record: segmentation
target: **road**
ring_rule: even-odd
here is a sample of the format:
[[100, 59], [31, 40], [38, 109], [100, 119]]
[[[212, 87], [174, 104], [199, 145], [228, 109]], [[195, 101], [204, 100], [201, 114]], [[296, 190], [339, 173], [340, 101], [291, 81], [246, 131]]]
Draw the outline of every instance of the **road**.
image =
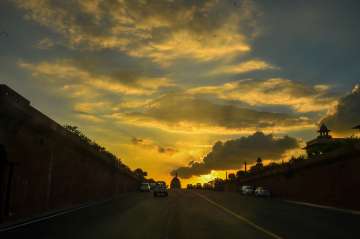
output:
[[233, 193], [202, 191], [184, 191], [171, 191], [168, 198], [154, 198], [151, 193], [133, 193], [127, 194], [120, 198], [103, 204], [79, 210], [75, 212], [63, 215], [5, 232], [0, 233], [0, 238], [57, 238], [61, 239], [70, 238], [84, 238], [88, 239], [95, 238], [99, 239], [112, 238], [180, 239], [237, 238], [254, 239], [271, 238], [360, 238], [360, 215], [356, 215], [324, 209], [298, 205], [274, 199], [266, 199], [242, 196], [237, 193]]

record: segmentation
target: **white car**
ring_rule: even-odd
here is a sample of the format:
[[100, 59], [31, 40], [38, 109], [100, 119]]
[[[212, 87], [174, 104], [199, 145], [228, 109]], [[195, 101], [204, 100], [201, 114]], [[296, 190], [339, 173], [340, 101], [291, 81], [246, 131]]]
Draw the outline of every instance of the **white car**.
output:
[[241, 192], [243, 195], [252, 195], [254, 192], [254, 188], [252, 186], [244, 185], [243, 187], [242, 185]]
[[151, 188], [150, 190], [150, 186], [149, 183], [142, 183], [139, 188], [140, 191], [143, 192], [150, 192]]
[[257, 187], [254, 193], [256, 195], [254, 196], [265, 197], [270, 197], [271, 195], [270, 191], [262, 187]]

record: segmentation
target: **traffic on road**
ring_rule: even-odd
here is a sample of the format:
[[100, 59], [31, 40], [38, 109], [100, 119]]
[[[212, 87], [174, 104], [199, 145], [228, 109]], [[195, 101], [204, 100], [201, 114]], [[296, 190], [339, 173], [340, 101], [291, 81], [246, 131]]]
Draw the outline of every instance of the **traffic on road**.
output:
[[177, 238], [181, 239], [188, 238], [200, 239], [217, 238], [252, 238], [256, 239], [267, 238], [305, 238], [309, 239], [328, 238], [360, 239], [360, 233], [357, 229], [360, 224], [360, 215], [298, 205], [271, 198], [266, 199], [246, 196], [239, 193], [221, 192], [195, 189], [187, 190], [175, 190], [169, 189], [167, 197], [156, 198], [149, 192], [139, 192], [126, 194], [118, 198], [100, 205], [86, 208], [70, 213], [57, 216], [47, 220], [31, 223], [19, 228], [0, 232], [0, 238], [53, 238], [57, 239], [72, 238], [139, 238], [156, 239]]

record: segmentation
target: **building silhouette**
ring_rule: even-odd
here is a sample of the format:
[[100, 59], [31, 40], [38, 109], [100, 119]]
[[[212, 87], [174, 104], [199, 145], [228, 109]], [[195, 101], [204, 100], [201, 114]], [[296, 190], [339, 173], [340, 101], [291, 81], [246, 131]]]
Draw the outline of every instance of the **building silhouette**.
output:
[[171, 181], [170, 186], [171, 189], [180, 189], [181, 187], [181, 183], [178, 177], [177, 172], [175, 176]]
[[331, 130], [323, 123], [317, 132], [319, 133], [318, 137], [308, 142], [307, 143], [305, 148], [309, 157], [317, 156], [331, 151], [337, 148], [341, 147], [341, 146], [345, 139], [343, 138], [333, 138], [330, 134]]

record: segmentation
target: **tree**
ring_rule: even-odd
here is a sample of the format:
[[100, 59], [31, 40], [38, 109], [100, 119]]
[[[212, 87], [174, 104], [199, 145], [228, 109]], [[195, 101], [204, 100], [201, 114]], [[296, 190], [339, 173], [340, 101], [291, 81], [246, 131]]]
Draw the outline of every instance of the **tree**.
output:
[[220, 179], [221, 178], [216, 178], [214, 181], [214, 190], [217, 191], [223, 191], [224, 189], [224, 180]]
[[110, 164], [114, 167], [119, 169], [120, 168], [124, 169], [128, 171], [126, 166], [122, 164], [121, 160], [116, 156], [107, 150], [106, 149], [105, 147], [101, 146], [100, 145], [83, 134], [77, 126], [68, 125], [64, 125], [64, 128], [73, 134], [79, 137], [80, 140], [91, 147], [98, 152], [105, 156], [104, 158], [106, 162]]
[[246, 172], [242, 170], [238, 170], [240, 171], [237, 171], [236, 175], [236, 179], [237, 177], [238, 179], [246, 176]]
[[156, 183], [156, 181], [152, 178], [145, 180], [149, 183]]
[[230, 173], [228, 176], [229, 180], [231, 181], [235, 181], [236, 179], [235, 174], [234, 173]]
[[134, 170], [135, 177], [136, 175], [139, 179], [144, 180], [146, 179], [144, 178], [148, 175], [147, 172], [144, 171], [140, 168], [138, 168]]
[[289, 161], [290, 164], [296, 164], [301, 162], [305, 160], [305, 156], [301, 155], [302, 156], [296, 157], [292, 156], [290, 160]]

